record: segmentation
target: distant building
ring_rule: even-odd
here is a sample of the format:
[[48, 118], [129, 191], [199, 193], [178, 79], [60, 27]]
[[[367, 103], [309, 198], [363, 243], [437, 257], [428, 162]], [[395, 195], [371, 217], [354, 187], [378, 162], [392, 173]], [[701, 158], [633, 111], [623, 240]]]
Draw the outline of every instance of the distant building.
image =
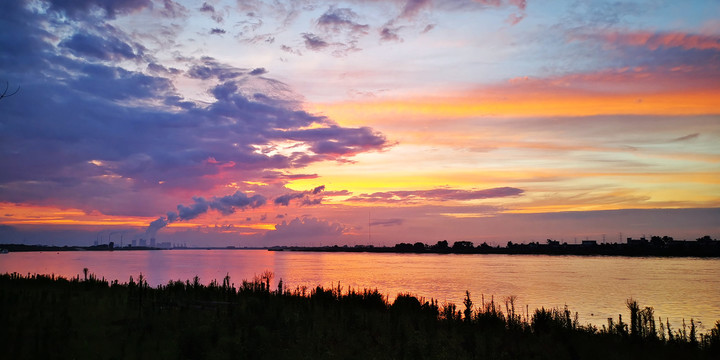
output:
[[144, 247], [148, 246], [147, 245], [146, 240], [142, 238], [140, 238], [139, 241], [139, 246]]
[[161, 242], [156, 244], [158, 248], [166, 249], [170, 249], [172, 248], [172, 244], [169, 242]]
[[154, 237], [150, 239], [150, 247], [155, 247], [156, 245], [156, 240]]
[[136, 247], [137, 245], [137, 240], [133, 239], [131, 243], [132, 243], [132, 247]]
[[597, 245], [597, 241], [595, 240], [583, 240], [581, 244], [583, 246], [595, 246]]

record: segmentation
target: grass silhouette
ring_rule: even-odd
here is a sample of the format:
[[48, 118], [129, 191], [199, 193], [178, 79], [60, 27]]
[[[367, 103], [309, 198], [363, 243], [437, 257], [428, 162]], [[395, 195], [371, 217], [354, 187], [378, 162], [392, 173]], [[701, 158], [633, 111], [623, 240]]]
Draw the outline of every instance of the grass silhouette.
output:
[[720, 322], [706, 334], [697, 334], [693, 322], [674, 331], [660, 319], [657, 330], [652, 308], [644, 308], [629, 299], [630, 324], [610, 319], [607, 327], [582, 326], [569, 309], [536, 309], [531, 316], [516, 314], [514, 297], [497, 304], [494, 298], [476, 304], [468, 291], [461, 311], [453, 304], [439, 304], [434, 300], [425, 301], [409, 294], [399, 294], [392, 303], [376, 290], [344, 290], [339, 286], [328, 289], [322, 287], [286, 289], [279, 280], [277, 288], [271, 289], [272, 273], [267, 272], [250, 281], [243, 280], [237, 287], [227, 275], [220, 284], [216, 280], [205, 286], [198, 279], [176, 281], [154, 288], [148, 286], [142, 275], [125, 283], [111, 282], [84, 272], [85, 276], [68, 279], [51, 275], [20, 275], [16, 273], [0, 275], [0, 338], [4, 359], [314, 359], [652, 359], [720, 359]]

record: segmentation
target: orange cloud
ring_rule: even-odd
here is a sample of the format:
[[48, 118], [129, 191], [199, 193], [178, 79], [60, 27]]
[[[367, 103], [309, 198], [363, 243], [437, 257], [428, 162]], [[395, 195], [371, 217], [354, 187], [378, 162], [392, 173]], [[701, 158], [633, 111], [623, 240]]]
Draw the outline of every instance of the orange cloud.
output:
[[697, 115], [720, 114], [720, 81], [713, 71], [705, 72], [701, 69], [689, 66], [650, 70], [642, 67], [637, 67], [545, 78], [520, 77], [511, 79], [504, 83], [467, 90], [459, 90], [450, 95], [438, 96], [429, 95], [400, 98], [379, 98], [333, 103], [319, 103], [310, 105], [313, 111], [322, 113], [344, 123], [359, 124], [368, 123], [401, 122], [405, 119], [449, 119], [490, 116], [495, 117], [513, 117], [588, 116], [613, 114], [634, 115]]
[[41, 206], [22, 204], [0, 203], [0, 224], [11, 225], [36, 225], [51, 224], [68, 225], [91, 226], [124, 226], [143, 227], [147, 225], [151, 218], [133, 216], [110, 216], [96, 212], [87, 213], [78, 209], [63, 209], [51, 206]]

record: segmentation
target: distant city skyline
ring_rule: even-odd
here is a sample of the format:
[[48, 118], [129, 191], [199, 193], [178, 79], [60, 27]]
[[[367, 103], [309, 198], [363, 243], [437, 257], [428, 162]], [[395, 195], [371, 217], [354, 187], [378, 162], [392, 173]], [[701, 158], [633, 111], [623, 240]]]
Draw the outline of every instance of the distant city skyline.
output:
[[90, 0], [81, 2], [8, 0], [0, 3], [0, 27], [0, 60], [0, 104], [0, 242], [89, 245], [102, 236], [199, 246], [350, 245], [361, 244], [390, 245], [402, 242], [472, 241], [476, 244], [584, 239], [598, 240], [657, 235], [692, 240], [705, 235], [720, 238], [720, 6], [718, 2], [627, 1], [439, 0], [263, 1]]

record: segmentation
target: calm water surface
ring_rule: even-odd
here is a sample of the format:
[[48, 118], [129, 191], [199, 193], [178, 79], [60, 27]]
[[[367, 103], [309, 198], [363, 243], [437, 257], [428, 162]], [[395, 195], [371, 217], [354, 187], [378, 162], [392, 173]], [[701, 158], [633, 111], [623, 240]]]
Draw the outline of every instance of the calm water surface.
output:
[[166, 251], [64, 252], [31, 252], [0, 255], [0, 273], [8, 272], [53, 274], [71, 277], [79, 275], [85, 267], [100, 277], [125, 282], [141, 273], [153, 287], [173, 280], [186, 280], [198, 276], [204, 284], [216, 278], [219, 282], [228, 273], [235, 284], [268, 270], [275, 273], [274, 285], [281, 278], [286, 288], [342, 285], [344, 292], [350, 287], [377, 289], [392, 300], [398, 293], [410, 293], [417, 296], [461, 305], [465, 290], [469, 290], [475, 303], [480, 304], [482, 293], [487, 301], [492, 297], [502, 303], [507, 296], [517, 296], [516, 308], [531, 308], [568, 306], [573, 311], [578, 311], [581, 323], [605, 324], [607, 317], [628, 316], [625, 300], [632, 297], [644, 306], [653, 306], [657, 316], [668, 317], [676, 330], [684, 319], [700, 321], [702, 331], [712, 326], [720, 317], [720, 259], [597, 257], [524, 255], [465, 255], [274, 252], [259, 250], [171, 250]]

